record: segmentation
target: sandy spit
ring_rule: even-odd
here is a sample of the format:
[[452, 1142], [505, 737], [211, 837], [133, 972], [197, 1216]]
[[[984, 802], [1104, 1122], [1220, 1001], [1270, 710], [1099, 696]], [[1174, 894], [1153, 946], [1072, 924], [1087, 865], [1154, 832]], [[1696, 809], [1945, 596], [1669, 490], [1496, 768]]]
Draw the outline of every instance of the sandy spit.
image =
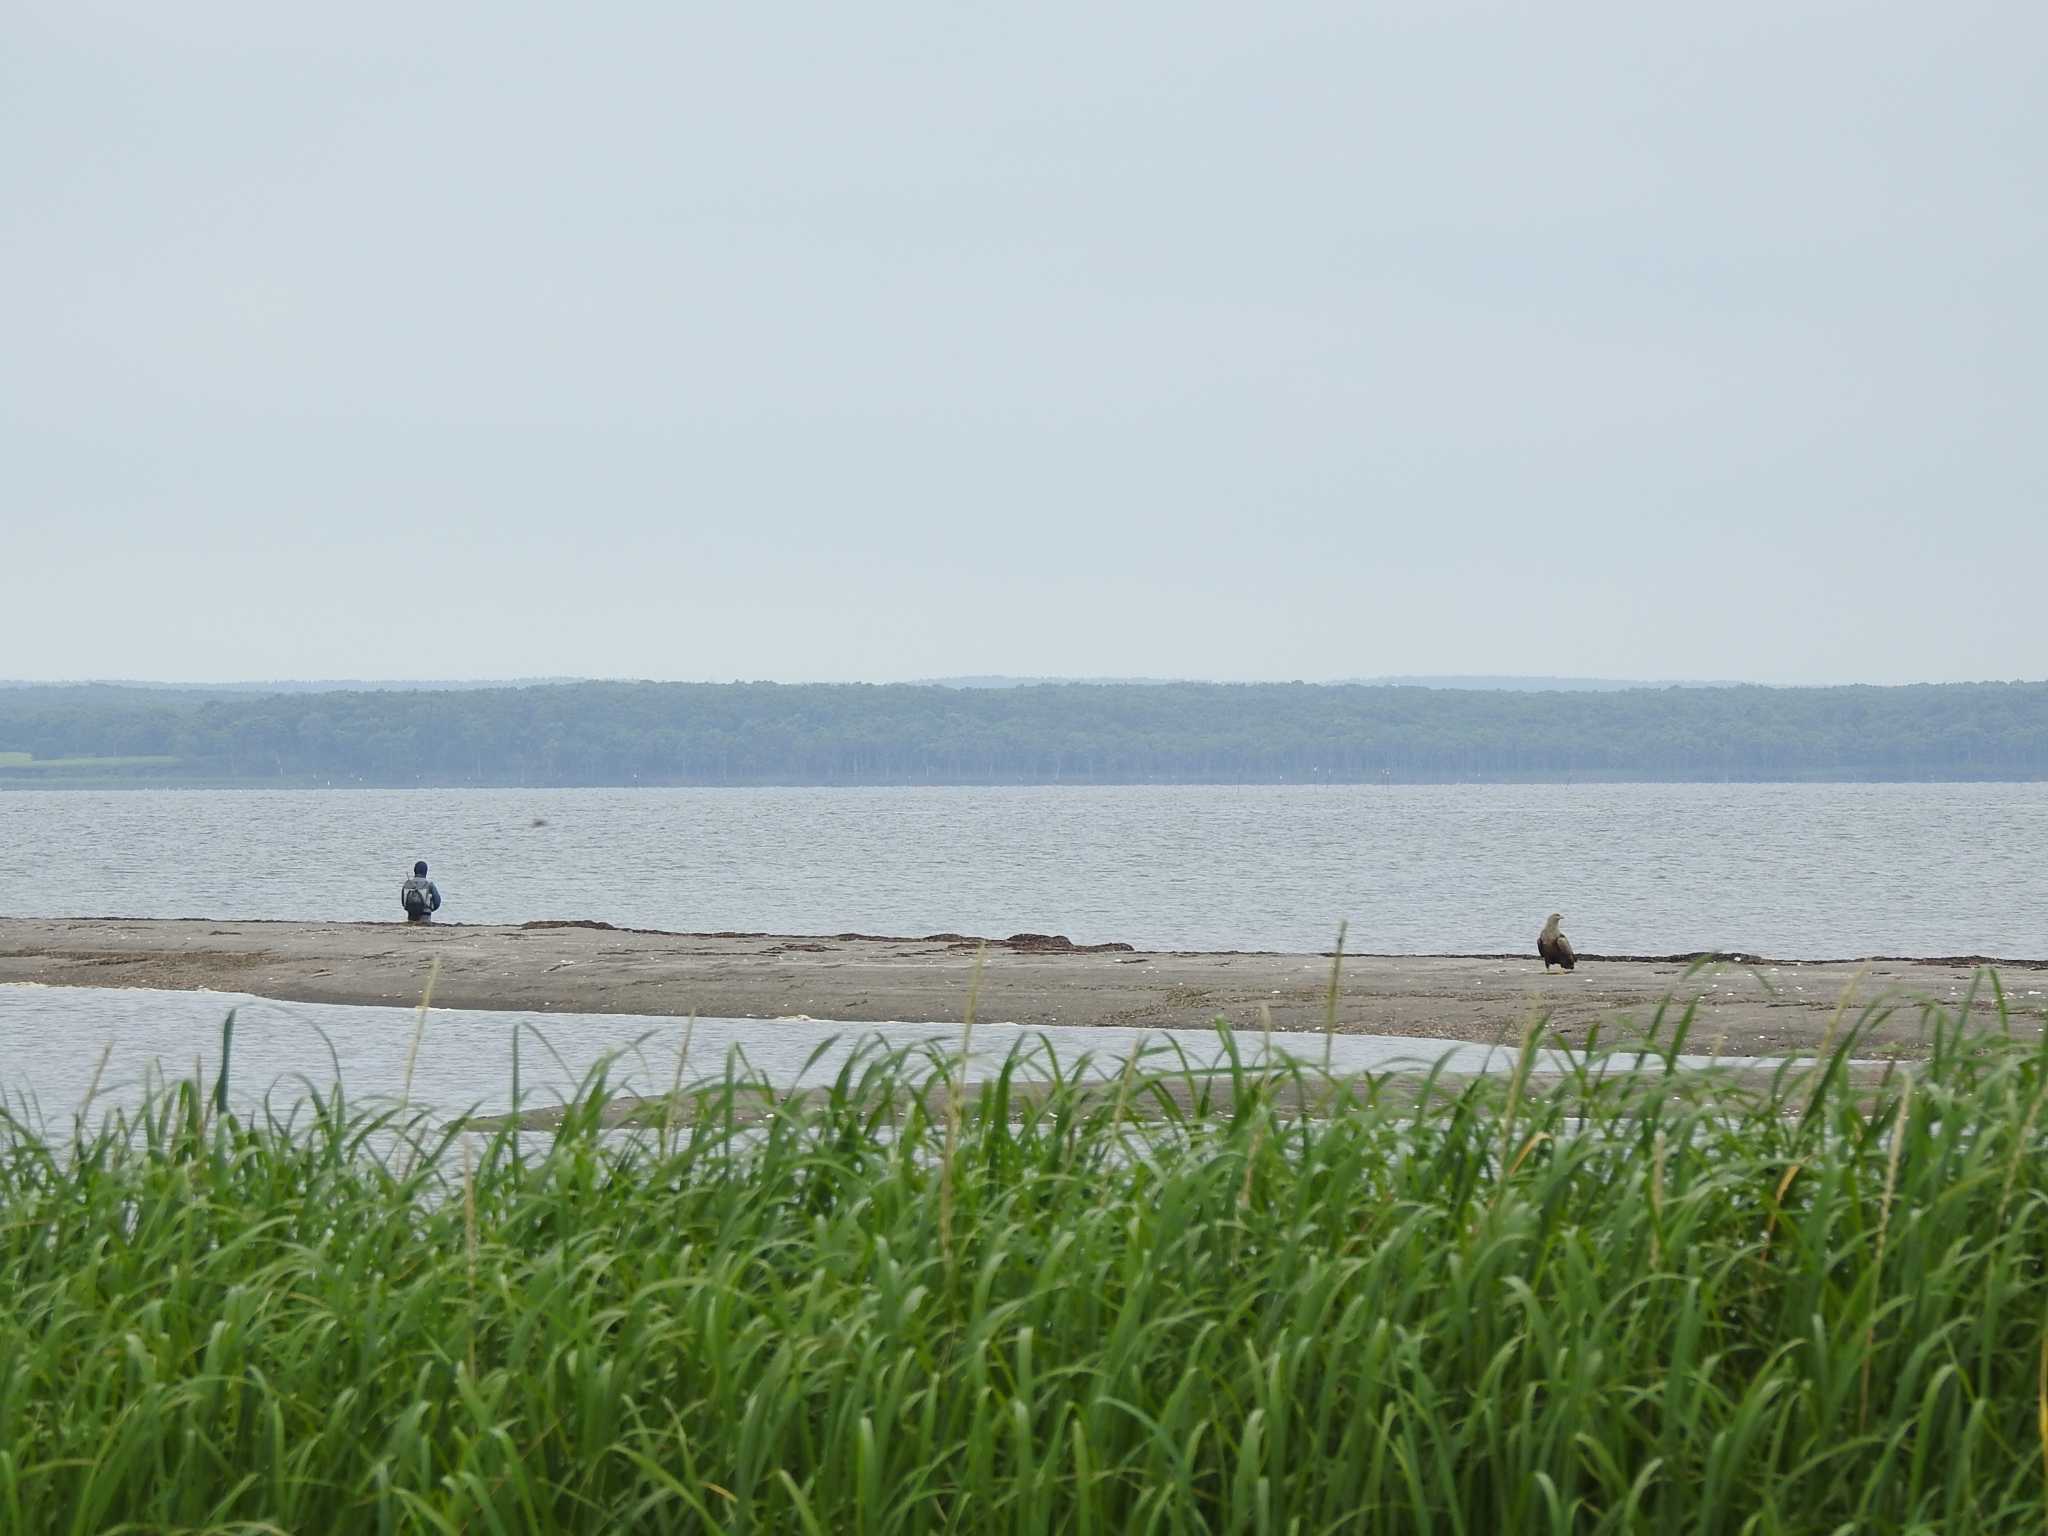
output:
[[[225, 990], [291, 1001], [416, 1005], [438, 960], [432, 1004], [451, 1008], [915, 1022], [959, 1020], [980, 955], [978, 1017], [1017, 1023], [1202, 1028], [1221, 1018], [1241, 1029], [1320, 1030], [1327, 1019], [1332, 958], [1316, 954], [1135, 951], [1125, 946], [1074, 947], [1058, 936], [1028, 935], [989, 941], [953, 934], [912, 937], [654, 933], [572, 921], [506, 926], [440, 924], [0, 918], [0, 983]], [[1682, 958], [1586, 957], [1574, 973], [1547, 972], [1533, 956], [1346, 956], [1335, 1001], [1338, 1031], [1480, 1042], [1518, 1037], [1533, 1016], [1547, 1016], [1547, 1032], [1576, 1045], [1594, 1024], [1643, 1023], [1668, 999], [1698, 1004], [1689, 1049], [1750, 1055], [1813, 1050], [1826, 1036], [1846, 995], [1845, 1020], [1881, 999], [1896, 1006], [1866, 1034], [1862, 1055], [1922, 1039], [1921, 1001], [1955, 1005], [1981, 973], [1975, 958], [1855, 961], [1723, 960], [1701, 966]], [[1997, 961], [2016, 1021], [2034, 1029], [2048, 1016], [2048, 961]]]

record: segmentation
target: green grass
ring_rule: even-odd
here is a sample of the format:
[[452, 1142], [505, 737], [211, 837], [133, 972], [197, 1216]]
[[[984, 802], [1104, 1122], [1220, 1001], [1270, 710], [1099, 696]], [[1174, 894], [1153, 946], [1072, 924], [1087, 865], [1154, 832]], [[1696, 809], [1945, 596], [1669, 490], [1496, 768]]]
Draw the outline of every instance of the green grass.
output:
[[[1847, 1081], [1848, 1033], [1816, 1071], [1788, 1067], [1763, 1082], [1592, 1058], [1561, 1084], [1515, 1075], [1382, 1096], [1379, 1085], [1130, 1063], [1109, 1092], [1012, 1093], [1024, 1052], [979, 1097], [940, 1094], [952, 1066], [920, 1054], [860, 1055], [824, 1092], [771, 1106], [737, 1078], [685, 1089], [690, 1113], [635, 1137], [600, 1132], [601, 1079], [547, 1138], [471, 1134], [332, 1096], [247, 1119], [220, 1115], [197, 1083], [95, 1129], [0, 1136], [0, 1531], [100, 1531], [1559, 1532], [2042, 1531], [2048, 1316], [2048, 1056], [1977, 1002], [1956, 1015], [1929, 1012], [1930, 1055], [1873, 1083]], [[1335, 1110], [1307, 1119], [1285, 1106], [1328, 1092]]]

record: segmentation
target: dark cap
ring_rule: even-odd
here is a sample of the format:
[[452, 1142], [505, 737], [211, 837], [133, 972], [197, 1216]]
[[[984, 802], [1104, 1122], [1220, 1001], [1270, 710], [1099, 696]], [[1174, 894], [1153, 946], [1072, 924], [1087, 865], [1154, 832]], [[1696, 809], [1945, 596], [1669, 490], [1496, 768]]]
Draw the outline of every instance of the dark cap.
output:
[[424, 860], [416, 862], [413, 868], [413, 873], [415, 877], [426, 877], [428, 870], [428, 865]]

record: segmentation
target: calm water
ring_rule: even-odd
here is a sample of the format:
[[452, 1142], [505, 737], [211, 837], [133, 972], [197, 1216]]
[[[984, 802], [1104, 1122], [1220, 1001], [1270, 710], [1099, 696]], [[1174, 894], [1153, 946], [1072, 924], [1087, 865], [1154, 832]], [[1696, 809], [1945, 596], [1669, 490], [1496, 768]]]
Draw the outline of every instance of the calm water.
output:
[[1811, 959], [1877, 953], [2048, 956], [2048, 785], [1951, 784], [570, 790], [0, 792], [0, 914], [393, 919], [398, 881], [416, 856], [430, 859], [455, 922], [593, 917], [628, 926], [697, 931], [1054, 933], [1165, 948], [1302, 949], [1326, 947], [1343, 918], [1354, 950], [1400, 952], [1524, 950], [1554, 908], [1582, 951], [1654, 953], [1720, 947]]
[[[634, 1016], [431, 1010], [422, 1032], [416, 1009], [288, 1004], [227, 994], [0, 985], [0, 1102], [49, 1126], [62, 1127], [96, 1089], [100, 1106], [134, 1103], [148, 1078], [213, 1082], [218, 1070], [222, 1018], [236, 1008], [231, 1096], [246, 1108], [268, 1097], [280, 1110], [340, 1078], [352, 1097], [396, 1101], [407, 1089], [408, 1057], [413, 1063], [408, 1102], [446, 1112], [503, 1110], [511, 1105], [514, 1037], [520, 1037], [521, 1101], [531, 1107], [558, 1102], [606, 1053], [621, 1052], [607, 1078], [613, 1085], [647, 1093], [666, 1092], [674, 1080], [686, 1022]], [[856, 1041], [878, 1037], [894, 1046], [927, 1041], [957, 1050], [959, 1026], [699, 1019], [689, 1029], [684, 1081], [722, 1076], [729, 1053], [738, 1048], [750, 1068], [782, 1087], [829, 1077]], [[1140, 1045], [1178, 1045], [1192, 1065], [1216, 1063], [1221, 1049], [1213, 1032], [1055, 1026], [1041, 1030], [988, 1022], [976, 1025], [969, 1075], [979, 1077], [1021, 1039], [1044, 1040], [1070, 1069], [1086, 1054], [1108, 1076]], [[1377, 1036], [1338, 1036], [1329, 1043], [1331, 1067], [1346, 1073], [1443, 1062], [1458, 1073], [1510, 1069], [1514, 1053], [1507, 1048]], [[1320, 1066], [1325, 1048], [1321, 1035], [1276, 1036], [1275, 1051]], [[1261, 1057], [1261, 1041], [1245, 1036], [1238, 1047], [1248, 1060]], [[1547, 1051], [1539, 1066], [1559, 1065]]]

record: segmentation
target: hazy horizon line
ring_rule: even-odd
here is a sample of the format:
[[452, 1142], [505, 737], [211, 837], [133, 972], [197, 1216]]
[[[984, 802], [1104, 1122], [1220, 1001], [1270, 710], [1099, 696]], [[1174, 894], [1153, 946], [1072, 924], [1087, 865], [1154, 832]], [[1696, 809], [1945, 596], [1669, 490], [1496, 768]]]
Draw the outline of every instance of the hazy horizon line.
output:
[[623, 674], [447, 678], [292, 678], [205, 680], [104, 677], [46, 678], [0, 678], [0, 689], [95, 687], [250, 694], [367, 691], [475, 691], [599, 683], [814, 686], [836, 687], [889, 686], [1000, 689], [1040, 686], [1263, 686], [1297, 684], [1326, 687], [1406, 687], [1465, 691], [1588, 692], [1670, 688], [1805, 688], [1937, 686], [2044, 681], [2019, 677], [1928, 680], [1763, 682], [1749, 679], [1633, 678], [1543, 674], [1475, 673], [1350, 675], [1324, 678], [991, 674], [874, 679], [657, 677]]

